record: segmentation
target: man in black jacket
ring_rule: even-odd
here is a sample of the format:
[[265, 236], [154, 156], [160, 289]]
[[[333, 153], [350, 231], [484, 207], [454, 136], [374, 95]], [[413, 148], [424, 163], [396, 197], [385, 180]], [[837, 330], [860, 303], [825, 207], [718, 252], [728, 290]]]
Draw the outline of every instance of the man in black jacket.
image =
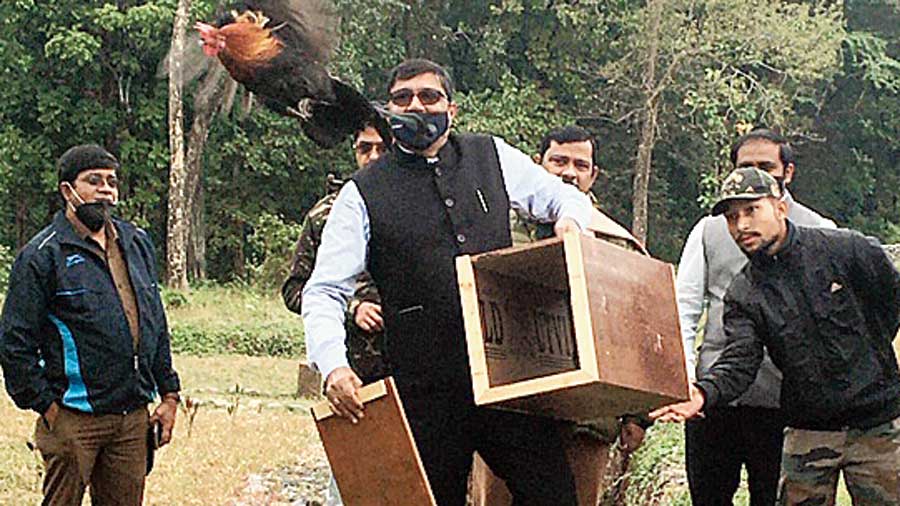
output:
[[725, 297], [724, 325], [729, 344], [715, 363], [691, 388], [691, 401], [659, 409], [650, 415], [664, 421], [680, 421], [694, 417], [701, 411], [730, 402], [742, 394], [753, 381], [762, 360], [764, 346], [783, 375], [781, 400], [787, 421], [779, 489], [780, 505], [833, 505], [838, 473], [842, 471], [855, 505], [900, 505], [900, 374], [892, 343], [900, 324], [900, 276], [877, 241], [852, 231], [799, 227], [786, 220], [786, 208], [779, 185], [769, 174], [749, 167], [733, 171], [726, 180], [712, 214], [725, 214], [731, 235], [750, 260], [731, 285]]
[[[59, 189], [67, 208], [57, 213], [50, 225], [36, 235], [21, 251], [12, 268], [0, 326], [0, 357], [7, 390], [18, 407], [38, 412], [34, 438], [45, 464], [44, 505], [80, 505], [85, 488], [89, 485], [93, 504], [141, 505], [150, 445], [165, 445], [171, 438], [179, 400], [180, 380], [172, 367], [168, 329], [157, 282], [154, 248], [146, 232], [129, 223], [110, 218], [108, 209], [118, 201], [117, 160], [101, 146], [87, 145], [72, 147], [59, 159]], [[151, 416], [146, 409], [157, 391], [163, 400]], [[158, 423], [159, 431], [153, 442], [149, 429]]]
[[593, 213], [587, 196], [534, 164], [529, 157], [494, 136], [456, 135], [450, 129], [457, 112], [451, 78], [441, 66], [426, 60], [407, 60], [393, 70], [388, 85], [390, 112], [405, 113], [391, 118], [395, 141], [389, 153], [355, 174], [338, 195], [323, 232], [315, 269], [303, 292], [303, 313], [309, 357], [326, 379], [326, 395], [334, 411], [354, 422], [365, 415], [357, 391], [362, 382], [346, 363], [343, 315], [357, 275], [364, 270], [370, 271], [382, 297], [386, 341], [385, 349], [424, 468], [439, 506], [464, 506], [467, 478], [475, 450], [511, 490], [515, 505], [576, 506], [575, 487], [556, 422], [539, 417], [478, 407], [474, 403], [454, 257], [511, 246], [509, 209], [522, 210], [543, 221], [554, 222], [557, 234], [587, 229]]

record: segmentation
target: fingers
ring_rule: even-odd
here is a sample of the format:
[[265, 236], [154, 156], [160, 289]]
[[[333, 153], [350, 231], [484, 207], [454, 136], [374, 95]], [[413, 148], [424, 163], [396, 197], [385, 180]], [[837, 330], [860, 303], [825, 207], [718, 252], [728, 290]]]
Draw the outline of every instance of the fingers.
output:
[[690, 401], [662, 407], [650, 413], [649, 417], [653, 420], [660, 422], [683, 422], [695, 418], [702, 418], [703, 416], [698, 407]]
[[170, 442], [172, 438], [173, 432], [174, 421], [168, 424], [164, 423], [162, 426], [162, 435], [160, 439], [159, 445], [160, 447], [164, 446]]
[[653, 420], [657, 420], [661, 417], [666, 414], [670, 411], [671, 406], [664, 406], [648, 413], [649, 418]]
[[368, 302], [362, 302], [356, 311], [355, 320], [358, 326], [365, 332], [373, 332], [381, 330], [383, 327], [384, 323], [380, 305]]
[[383, 328], [384, 322], [381, 312], [380, 306], [376, 305], [373, 305], [370, 317], [372, 324], [374, 330], [380, 330]]
[[360, 419], [364, 418], [364, 406], [357, 392], [362, 383], [354, 372], [345, 366], [332, 372], [329, 376], [326, 388], [326, 396], [333, 411], [340, 416], [349, 419], [352, 423], [357, 423]]

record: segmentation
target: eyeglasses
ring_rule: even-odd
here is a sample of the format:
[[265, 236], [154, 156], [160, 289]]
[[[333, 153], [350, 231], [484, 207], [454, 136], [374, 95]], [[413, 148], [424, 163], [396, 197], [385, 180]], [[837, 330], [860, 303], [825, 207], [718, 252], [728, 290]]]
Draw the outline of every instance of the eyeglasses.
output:
[[378, 153], [384, 153], [386, 149], [384, 142], [375, 142], [359, 141], [355, 146], [356, 153], [362, 156], [369, 154], [373, 149]]
[[408, 88], [402, 88], [395, 91], [390, 94], [390, 101], [397, 106], [404, 107], [410, 105], [414, 97], [418, 97], [420, 103], [424, 105], [432, 105], [448, 97], [442, 92], [432, 88], [425, 88], [415, 91]]
[[95, 173], [88, 176], [79, 180], [81, 181], [95, 187], [100, 187], [104, 182], [112, 188], [117, 188], [119, 184], [118, 178], [114, 175], [110, 175], [105, 178], [100, 174]]

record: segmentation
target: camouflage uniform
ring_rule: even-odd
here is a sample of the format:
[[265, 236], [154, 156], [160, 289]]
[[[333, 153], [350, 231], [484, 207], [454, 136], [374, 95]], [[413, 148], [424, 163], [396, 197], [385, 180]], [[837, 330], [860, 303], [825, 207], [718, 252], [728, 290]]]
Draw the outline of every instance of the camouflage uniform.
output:
[[855, 505], [900, 505], [900, 417], [869, 429], [851, 429], [844, 431], [815, 431], [786, 428], [782, 461], [782, 474], [779, 485], [779, 505], [828, 506], [834, 505], [839, 471], [843, 470], [845, 482]]
[[[281, 291], [286, 307], [297, 314], [301, 314], [302, 290], [312, 273], [315, 263], [317, 250], [321, 242], [322, 231], [343, 182], [329, 173], [326, 185], [327, 194], [312, 207], [303, 220], [301, 234], [296, 245], [289, 276], [283, 285]], [[366, 384], [388, 376], [389, 369], [382, 352], [384, 348], [384, 332], [368, 333], [359, 328], [354, 319], [356, 309], [361, 302], [381, 303], [377, 288], [369, 274], [365, 271], [357, 278], [355, 294], [348, 304], [346, 320], [348, 359], [352, 368]]]
[[[527, 244], [539, 240], [549, 238], [554, 236], [554, 224], [538, 222], [523, 214], [511, 209], [510, 212], [510, 228], [514, 245]], [[600, 232], [595, 232], [597, 236], [608, 242], [627, 249], [644, 253], [631, 242], [622, 238]], [[602, 212], [598, 198], [591, 192], [587, 192], [588, 195], [594, 208]]]

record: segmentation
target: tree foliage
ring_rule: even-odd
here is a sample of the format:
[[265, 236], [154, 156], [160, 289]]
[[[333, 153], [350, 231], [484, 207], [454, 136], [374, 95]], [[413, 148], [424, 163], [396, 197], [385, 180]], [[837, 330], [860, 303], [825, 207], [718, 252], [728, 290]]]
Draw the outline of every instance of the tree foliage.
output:
[[[895, 1], [753, 0], [669, 0], [663, 3], [655, 84], [659, 100], [649, 199], [649, 245], [655, 254], [674, 261], [689, 227], [705, 212], [719, 180], [728, 169], [727, 151], [734, 138], [749, 126], [776, 126], [794, 140], [800, 154], [799, 175], [793, 189], [798, 198], [849, 226], [858, 227], [887, 241], [900, 241], [900, 161], [900, 54], [900, 9]], [[536, 149], [542, 132], [559, 124], [577, 122], [594, 131], [600, 142], [601, 175], [595, 188], [605, 209], [621, 222], [630, 224], [632, 176], [640, 130], [642, 71], [640, 55], [646, 46], [647, 2], [637, 0], [540, 1], [536, 0], [335, 0], [342, 15], [340, 40], [330, 70], [376, 99], [384, 99], [387, 70], [405, 57], [425, 56], [446, 65], [456, 80], [461, 111], [456, 128], [498, 134], [529, 153]], [[11, 225], [0, 230], [0, 243], [15, 249], [44, 225], [61, 203], [56, 195], [55, 159], [69, 146], [90, 141], [104, 144], [121, 159], [122, 201], [118, 213], [150, 230], [164, 259], [169, 148], [167, 136], [166, 81], [157, 72], [169, 48], [176, 0], [58, 1], [12, 0], [0, 3], [0, 218]], [[222, 281], [270, 272], [274, 253], [259, 234], [290, 235], [305, 211], [323, 194], [325, 173], [349, 174], [354, 168], [349, 144], [327, 151], [314, 148], [291, 119], [276, 117], [250, 101], [241, 89], [233, 106], [214, 117], [202, 163], [208, 276]], [[190, 20], [210, 19], [221, 6], [216, 0], [194, 0]], [[196, 81], [185, 85], [185, 127], [192, 121]]]

